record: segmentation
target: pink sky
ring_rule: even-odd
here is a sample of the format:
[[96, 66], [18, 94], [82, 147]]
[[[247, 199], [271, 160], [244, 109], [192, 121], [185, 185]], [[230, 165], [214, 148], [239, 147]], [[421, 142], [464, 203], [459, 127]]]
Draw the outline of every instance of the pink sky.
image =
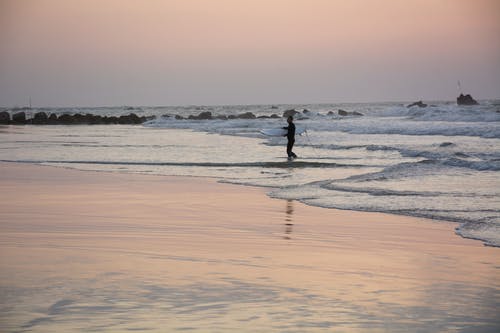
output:
[[463, 89], [477, 98], [500, 98], [500, 1], [493, 0], [158, 0], [0, 0], [0, 106], [25, 105], [30, 95], [35, 106], [157, 105], [210, 104], [309, 103], [408, 100], [453, 100], [457, 94], [456, 80], [461, 80]]

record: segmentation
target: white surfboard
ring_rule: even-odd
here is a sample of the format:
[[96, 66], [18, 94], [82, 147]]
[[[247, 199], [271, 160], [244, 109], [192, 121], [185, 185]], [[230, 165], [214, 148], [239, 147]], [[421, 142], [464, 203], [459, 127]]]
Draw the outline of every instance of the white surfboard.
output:
[[[264, 129], [260, 130], [260, 133], [265, 135], [268, 136], [284, 136], [287, 134], [287, 130], [282, 128], [266, 128], [268, 129]], [[300, 135], [306, 131], [305, 127], [297, 126], [296, 127], [295, 134], [298, 135]]]

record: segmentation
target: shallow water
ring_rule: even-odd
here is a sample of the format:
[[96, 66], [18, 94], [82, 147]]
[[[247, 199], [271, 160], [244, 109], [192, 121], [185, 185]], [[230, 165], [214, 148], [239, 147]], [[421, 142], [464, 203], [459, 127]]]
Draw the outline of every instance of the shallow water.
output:
[[[210, 177], [226, 182], [277, 188], [270, 194], [277, 198], [295, 199], [316, 206], [355, 210], [385, 212], [461, 222], [458, 232], [465, 237], [481, 239], [488, 245], [500, 246], [500, 117], [498, 101], [482, 101], [480, 106], [460, 107], [448, 102], [436, 102], [428, 108], [407, 108], [401, 103], [310, 105], [211, 106], [138, 108], [48, 109], [43, 111], [57, 113], [74, 112], [116, 115], [134, 112], [140, 115], [157, 115], [157, 119], [140, 126], [6, 126], [0, 128], [0, 160], [47, 164], [86, 170]], [[295, 149], [300, 158], [290, 164], [285, 158], [286, 138], [266, 137], [259, 133], [259, 129], [284, 126], [284, 119], [188, 120], [177, 120], [172, 116], [179, 115], [185, 117], [208, 111], [215, 115], [236, 115], [251, 111], [257, 116], [280, 114], [289, 107], [301, 111], [295, 122], [307, 128], [306, 135], [297, 137]], [[337, 109], [361, 112], [364, 116], [338, 117]]]

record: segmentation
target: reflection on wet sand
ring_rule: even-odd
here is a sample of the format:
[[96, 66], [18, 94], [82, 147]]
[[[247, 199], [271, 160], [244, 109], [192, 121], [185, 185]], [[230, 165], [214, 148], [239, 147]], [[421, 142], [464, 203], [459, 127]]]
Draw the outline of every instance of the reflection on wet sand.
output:
[[293, 204], [293, 200], [286, 200], [286, 207], [285, 228], [285, 236], [282, 238], [289, 240], [291, 239], [291, 234], [293, 230], [293, 213], [294, 209]]
[[[397, 216], [320, 209], [295, 202], [270, 199], [259, 189], [237, 187], [198, 179], [164, 178], [150, 176], [102, 174], [29, 166], [2, 167], [0, 162], [0, 332], [186, 332], [418, 332], [499, 331], [500, 283], [500, 250], [452, 234], [453, 225]], [[284, 221], [286, 235], [290, 238], [294, 224], [293, 241], [282, 241]]]

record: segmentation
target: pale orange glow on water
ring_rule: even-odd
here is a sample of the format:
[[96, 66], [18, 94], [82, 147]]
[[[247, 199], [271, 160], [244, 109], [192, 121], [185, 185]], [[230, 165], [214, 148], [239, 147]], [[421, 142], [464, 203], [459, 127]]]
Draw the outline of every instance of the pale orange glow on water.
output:
[[410, 330], [421, 331], [456, 331], [456, 327], [498, 327], [496, 316], [500, 263], [499, 249], [483, 246], [480, 242], [461, 238], [451, 231], [456, 224], [374, 213], [328, 210], [266, 197], [263, 190], [216, 183], [209, 180], [91, 172], [3, 163], [1, 169], [0, 253], [0, 285], [6, 311], [0, 315], [0, 326], [10, 331], [20, 327], [48, 331], [88, 331], [96, 327], [105, 332], [122, 332], [141, 329], [156, 332], [193, 330], [198, 331], [279, 332], [306, 327], [308, 332], [322, 332], [326, 329], [340, 332], [379, 331], [397, 332]]

